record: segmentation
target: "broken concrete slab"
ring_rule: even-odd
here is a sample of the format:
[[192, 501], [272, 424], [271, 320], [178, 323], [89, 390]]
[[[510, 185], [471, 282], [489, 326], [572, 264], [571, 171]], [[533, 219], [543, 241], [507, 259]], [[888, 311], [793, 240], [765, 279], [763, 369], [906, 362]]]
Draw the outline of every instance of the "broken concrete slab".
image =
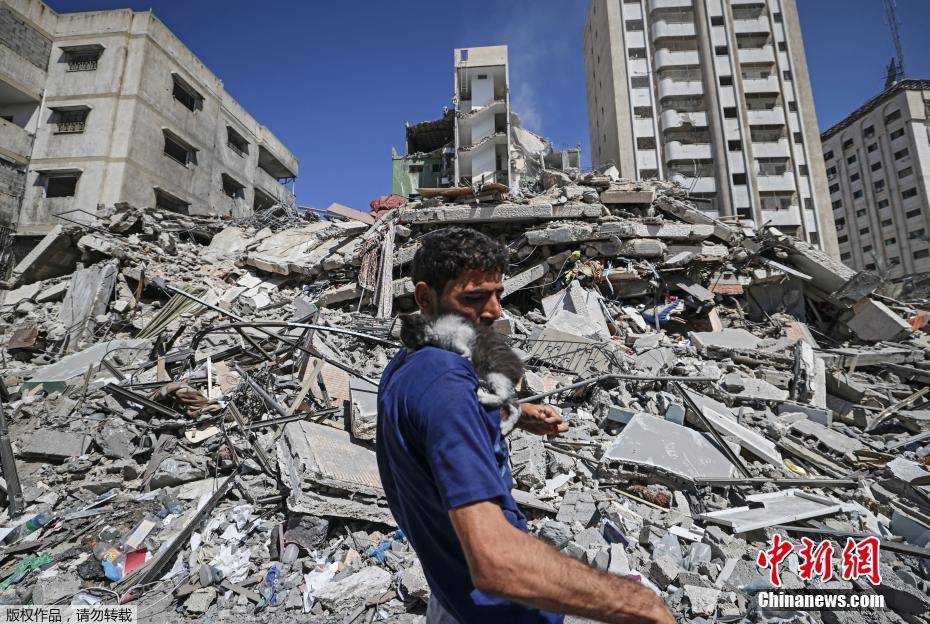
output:
[[602, 471], [647, 474], [657, 470], [676, 479], [691, 481], [696, 478], [729, 478], [735, 474], [735, 467], [707, 436], [695, 430], [658, 418], [636, 413], [612, 445], [607, 449], [602, 458]]
[[408, 209], [400, 209], [399, 222], [403, 224], [432, 223], [441, 223], [452, 224], [456, 223], [469, 224], [503, 222], [513, 223], [566, 218], [594, 218], [602, 215], [603, 205], [569, 202], [564, 204], [556, 205], [544, 203], [524, 204], [484, 204], [472, 206], [457, 206]]
[[66, 330], [65, 351], [70, 353], [77, 350], [86, 336], [93, 331], [96, 317], [105, 313], [116, 283], [118, 265], [114, 260], [105, 264], [76, 271], [71, 278], [68, 289], [60, 308], [59, 319]]
[[146, 350], [150, 348], [151, 344], [147, 339], [130, 339], [128, 340], [114, 340], [97, 343], [81, 351], [67, 356], [54, 363], [40, 369], [23, 383], [23, 389], [29, 389], [40, 384], [46, 392], [52, 392], [64, 390], [68, 381], [87, 374], [88, 367], [98, 371], [104, 358], [113, 358], [126, 363], [132, 362]]
[[687, 394], [719, 433], [724, 436], [728, 436], [737, 441], [740, 447], [776, 467], [783, 468], [783, 459], [774, 443], [763, 436], [737, 422], [736, 418], [728, 407], [702, 394], [685, 389]]
[[84, 434], [52, 430], [37, 430], [30, 433], [20, 444], [20, 450], [18, 456], [23, 459], [30, 459], [60, 463], [74, 457], [78, 457], [86, 453], [91, 442], [90, 436]]
[[910, 325], [903, 319], [881, 302], [870, 299], [864, 299], [854, 304], [851, 309], [852, 317], [845, 321], [846, 326], [861, 339], [869, 342], [892, 341], [913, 330]]
[[10, 282], [14, 284], [28, 284], [70, 274], [74, 269], [81, 255], [80, 249], [76, 246], [74, 237], [80, 230], [71, 226], [55, 225], [30, 251], [12, 270]]
[[608, 189], [600, 193], [600, 201], [605, 204], [652, 204], [655, 198], [655, 189], [637, 190]]
[[351, 395], [351, 407], [350, 422], [352, 435], [358, 439], [374, 443], [377, 423], [377, 401], [378, 385], [358, 377], [351, 376], [349, 383]]
[[544, 277], [549, 269], [548, 263], [543, 262], [504, 279], [503, 284], [504, 291], [501, 297], [502, 299], [538, 281]]
[[757, 349], [762, 341], [746, 330], [739, 328], [729, 328], [720, 331], [706, 332], [689, 332], [688, 337], [698, 349], [714, 348], [723, 349]]
[[751, 495], [745, 498], [755, 506], [744, 506], [702, 514], [699, 517], [711, 522], [730, 527], [736, 534], [781, 524], [789, 524], [802, 520], [834, 514], [844, 510], [843, 503], [826, 497], [818, 496], [795, 489], [780, 492]]

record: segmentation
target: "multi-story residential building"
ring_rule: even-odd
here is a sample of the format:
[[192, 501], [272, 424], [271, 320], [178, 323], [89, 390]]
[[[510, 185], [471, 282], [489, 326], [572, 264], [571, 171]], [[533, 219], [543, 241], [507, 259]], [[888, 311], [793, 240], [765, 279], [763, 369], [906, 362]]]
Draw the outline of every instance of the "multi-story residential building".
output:
[[712, 214], [775, 226], [818, 245], [832, 255], [838, 255], [828, 196], [818, 129], [795, 0], [590, 0], [584, 35], [584, 49], [592, 157], [594, 165], [614, 163], [624, 177], [633, 179], [664, 178], [678, 182]]
[[125, 202], [138, 206], [158, 206], [184, 213], [241, 216], [277, 202], [293, 202], [292, 188], [287, 187], [299, 172], [296, 158], [270, 131], [259, 123], [227, 93], [221, 81], [151, 13], [124, 9], [58, 14], [38, 0], [4, 0], [0, 5], [0, 159], [0, 220], [20, 233], [40, 233], [63, 221], [90, 222], [99, 206]]
[[822, 142], [830, 195], [838, 237], [840, 260], [857, 269], [877, 270], [883, 276], [893, 279], [930, 271], [930, 80], [904, 80], [891, 86], [822, 134]]
[[507, 45], [454, 49], [455, 76], [454, 81], [455, 123], [454, 129], [455, 159], [455, 181], [474, 184], [489, 182], [510, 183], [510, 146], [511, 142], [508, 55]]

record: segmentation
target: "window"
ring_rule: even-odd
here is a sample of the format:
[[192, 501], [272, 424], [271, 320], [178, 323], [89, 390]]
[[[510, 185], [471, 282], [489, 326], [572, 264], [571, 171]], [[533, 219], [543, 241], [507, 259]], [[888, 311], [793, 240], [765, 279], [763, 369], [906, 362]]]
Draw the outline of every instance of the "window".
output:
[[829, 151], [824, 153], [824, 158], [825, 160], [829, 160], [833, 158], [834, 154], [832, 150]]
[[864, 127], [863, 133], [866, 138], [870, 138], [875, 135], [874, 134], [874, 125], [871, 125], [865, 128]]
[[711, 25], [714, 26], [723, 26], [724, 24], [724, 20], [723, 16], [711, 16]]
[[729, 140], [727, 144], [729, 151], [742, 151], [741, 141], [737, 140]]
[[437, 163], [433, 163], [431, 167], [431, 171], [434, 173], [438, 173], [441, 172], [441, 164]]
[[857, 172], [850, 175], [850, 182], [854, 182], [859, 180], [861, 175]]
[[890, 257], [888, 262], [892, 265], [895, 265], [900, 263], [900, 258], [898, 257]]
[[846, 159], [848, 164], [852, 164], [856, 162], [857, 158], [856, 155], [852, 155]]
[[848, 236], [846, 235], [842, 235], [844, 236], [839, 236], [838, 239], [837, 239], [840, 244], [848, 242]]
[[737, 109], [734, 107], [724, 107], [723, 112], [725, 118], [733, 119], [737, 118]]
[[[863, 267], [867, 270], [874, 270], [876, 267], [875, 263], [868, 263]], [[868, 246], [870, 251], [872, 246]]]
[[792, 72], [789, 70], [784, 70], [783, 73], [783, 79], [786, 81], [791, 81], [792, 79]]
[[930, 256], [930, 250], [926, 249], [921, 250], [915, 251], [913, 255], [914, 259], [922, 259], [928, 257], [929, 254]]
[[786, 52], [787, 50], [787, 45], [785, 41], [779, 41], [777, 45], [778, 50], [781, 52]]
[[898, 171], [898, 179], [902, 179], [913, 174], [913, 169], [912, 167], [908, 167]]
[[793, 136], [794, 140], [795, 143], [802, 144], [803, 142], [803, 136], [801, 132], [795, 132]]
[[863, 192], [861, 189], [859, 190], [854, 191], [852, 195], [854, 199], [859, 199], [863, 197]]
[[722, 46], [716, 46], [714, 50], [715, 50], [715, 55], [720, 56], [726, 56], [728, 53], [728, 46], [724, 45], [720, 45]]
[[732, 75], [725, 75], [719, 77], [719, 82], [720, 86], [729, 86], [733, 85], [733, 79]]
[[857, 217], [861, 217], [865, 216], [866, 212], [866, 210], [864, 209], [860, 209], [856, 211], [856, 215]]
[[45, 198], [71, 197], [76, 194], [76, 186], [81, 173], [69, 172], [52, 172], [40, 174], [39, 183], [45, 187]]
[[884, 120], [886, 124], [893, 122], [901, 117], [901, 110], [896, 110], [886, 116]]
[[651, 150], [656, 149], [656, 142], [654, 137], [638, 137], [636, 142], [637, 144], [637, 149], [642, 150]]
[[870, 144], [867, 148], [867, 152], [872, 153], [870, 152], [874, 152], [878, 148], [878, 144], [876, 143], [872, 143], [874, 144]]
[[921, 211], [919, 208], [906, 212], [906, 218], [913, 218], [917, 217], [921, 215]]
[[654, 169], [645, 169], [640, 171], [640, 179], [643, 180], [658, 179], [658, 171]]
[[788, 108], [790, 112], [797, 112], [797, 102], [792, 100], [788, 102]]
[[830, 179], [834, 178], [837, 174], [837, 170], [835, 166], [832, 166], [828, 168], [827, 167], [826, 172], [829, 179]]
[[845, 218], [839, 218], [835, 219], [835, 225], [838, 230], [840, 230], [844, 228], [846, 223]]
[[649, 106], [639, 106], [634, 108], [634, 117], [641, 119], [652, 119], [652, 108]]
[[850, 260], [851, 258], [851, 254], [850, 252], [846, 252], [841, 254], [841, 260], [846, 261]]
[[839, 183], [834, 183], [836, 184], [830, 185], [829, 189], [830, 193], [834, 193], [839, 192], [840, 188]]
[[906, 148], [903, 149], [898, 151], [893, 154], [895, 160], [900, 160], [908, 156], [910, 151]]
[[62, 46], [62, 61], [67, 63], [67, 72], [89, 71], [93, 71], [97, 69], [98, 62], [104, 49], [102, 45], [94, 44], [95, 45], [72, 46]]
[[893, 132], [889, 135], [891, 140], [893, 140], [901, 137], [905, 134], [905, 130], [902, 128]]
[[737, 185], [746, 185], [746, 173], [733, 173], [732, 176], [733, 183]]
[[892, 238], [885, 239], [884, 242], [885, 245], [892, 245], [896, 244], [896, 238], [894, 237], [890, 237]]
[[905, 199], [916, 196], [917, 194], [917, 187], [913, 188], [902, 191], [901, 195], [903, 199]]
[[58, 108], [54, 109], [50, 119], [52, 123], [56, 124], [55, 134], [65, 134], [84, 133], [86, 126], [86, 122], [90, 109], [87, 107], [71, 107], [69, 108]]
[[227, 174], [223, 173], [221, 176], [222, 187], [224, 194], [231, 198], [238, 199], [245, 199], [245, 187], [243, 185]]
[[912, 231], [908, 233], [908, 238], [919, 238], [923, 236], [925, 231], [923, 228], [921, 228]]
[[836, 200], [834, 201], [833, 201], [831, 205], [832, 205], [833, 209], [838, 209], [842, 208], [842, 201], [840, 200]]
[[774, 12], [773, 14], [773, 18], [776, 23], [781, 23], [782, 21], [782, 13], [780, 12]]
[[849, 140], [844, 141], [842, 145], [842, 147], [844, 150], [849, 148], [853, 146], [855, 140], [851, 139], [847, 139]]
[[198, 92], [190, 85], [176, 74], [172, 74], [173, 88], [173, 97], [192, 112], [202, 109], [203, 99], [202, 95]]
[[646, 59], [646, 48], [629, 48], [628, 51], [628, 57], [631, 59]]
[[819, 233], [817, 232], [809, 232], [809, 235], [810, 243], [815, 245], [819, 245], [820, 241], [819, 240]]
[[798, 166], [799, 171], [799, 175], [805, 176], [809, 175], [808, 171], [808, 167], [806, 164], [802, 164]]
[[884, 189], [885, 185], [885, 181], [883, 179], [879, 179], [874, 182], [873, 185], [875, 192], [880, 192]]
[[748, 220], [753, 218], [752, 215], [752, 208], [744, 206], [742, 207], [737, 207], [736, 211], [739, 218]]
[[164, 154], [170, 157], [186, 167], [190, 164], [196, 164], [196, 151], [181, 139], [164, 129]]
[[885, 199], [878, 201], [878, 206], [879, 210], [880, 210], [889, 206], [889, 200]]
[[419, 173], [423, 171], [423, 165], [421, 164], [411, 164], [409, 165], [408, 166], [408, 173]]
[[[863, 253], [869, 252], [873, 249], [872, 245], [864, 245], [862, 248]], [[874, 267], [875, 266], [871, 267], [874, 268]]]
[[166, 192], [159, 188], [154, 188], [155, 200], [155, 206], [159, 209], [182, 214], [188, 214], [189, 210], [190, 204]]
[[245, 157], [249, 151], [249, 143], [244, 137], [231, 127], [227, 126], [227, 146], [240, 156]]
[[631, 87], [636, 88], [648, 88], [650, 85], [650, 81], [649, 76], [645, 76], [637, 75], [630, 78]]
[[859, 234], [861, 235], [865, 235], [869, 233], [869, 228], [867, 227], [863, 228], [860, 228], [859, 230]]
[[644, 27], [643, 20], [626, 20], [626, 30], [631, 32], [636, 31], [643, 31]]
[[879, 162], [874, 163], [870, 166], [871, 171], [877, 171], [881, 169], [882, 165], [881, 161], [877, 161]]

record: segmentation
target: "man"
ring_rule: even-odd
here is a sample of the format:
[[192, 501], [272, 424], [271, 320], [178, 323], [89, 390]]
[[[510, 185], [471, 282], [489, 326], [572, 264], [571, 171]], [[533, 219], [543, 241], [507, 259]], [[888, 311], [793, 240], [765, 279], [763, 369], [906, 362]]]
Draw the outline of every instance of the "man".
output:
[[[563, 619], [559, 612], [610, 622], [646, 622], [666, 624], [676, 621], [661, 600], [650, 590], [633, 581], [603, 573], [557, 551], [526, 533], [526, 521], [510, 494], [512, 483], [506, 444], [501, 434], [500, 409], [488, 409], [478, 401], [479, 380], [470, 360], [450, 350], [429, 346], [413, 350], [401, 349], [383, 373], [379, 390], [377, 444], [379, 471], [392, 513], [417, 553], [432, 591], [427, 617], [428, 623], [492, 624], [557, 623]], [[450, 227], [424, 236], [414, 259], [412, 275], [419, 312], [431, 319], [454, 313], [475, 326], [489, 325], [501, 315], [502, 277], [510, 257], [507, 248], [475, 230]], [[522, 406], [518, 426], [535, 433], [553, 435], [568, 429], [552, 406]]]

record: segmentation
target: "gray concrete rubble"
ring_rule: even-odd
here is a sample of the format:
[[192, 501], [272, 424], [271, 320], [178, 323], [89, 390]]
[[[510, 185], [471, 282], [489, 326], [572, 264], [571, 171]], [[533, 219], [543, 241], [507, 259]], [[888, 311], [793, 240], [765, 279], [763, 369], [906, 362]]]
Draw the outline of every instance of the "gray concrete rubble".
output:
[[[626, 181], [612, 168], [587, 172], [544, 170], [515, 194], [457, 189], [368, 214], [338, 204], [301, 213], [279, 205], [240, 219], [196, 217], [145, 207], [101, 206], [93, 224], [55, 228], [7, 274], [0, 290], [0, 378], [11, 470], [0, 485], [0, 526], [8, 572], [0, 598], [6, 605], [131, 593], [142, 614], [159, 613], [157, 621], [422, 621], [431, 592], [423, 568], [387, 505], [375, 460], [379, 377], [399, 347], [398, 314], [415, 311], [410, 265], [425, 233], [452, 225], [472, 226], [507, 244], [511, 257], [504, 279], [503, 317], [494, 324], [523, 360], [526, 371], [517, 392], [559, 407], [569, 431], [549, 440], [518, 429], [507, 438], [517, 503], [528, 518], [529, 530], [554, 548], [602, 570], [638, 580], [661, 594], [680, 622], [773, 621], [751, 598], [770, 576], [756, 561], [776, 532], [799, 552], [802, 537], [832, 542], [838, 558], [848, 537], [879, 536], [887, 621], [930, 622], [930, 344], [927, 301], [894, 297], [876, 275], [856, 272], [781, 230], [708, 217], [684, 190], [664, 181]], [[802, 588], [796, 554], [780, 568], [787, 587]], [[13, 528], [34, 517], [55, 519], [31, 533]], [[849, 611], [843, 622], [866, 622], [862, 612]], [[105, 547], [117, 564], [98, 561]]]

